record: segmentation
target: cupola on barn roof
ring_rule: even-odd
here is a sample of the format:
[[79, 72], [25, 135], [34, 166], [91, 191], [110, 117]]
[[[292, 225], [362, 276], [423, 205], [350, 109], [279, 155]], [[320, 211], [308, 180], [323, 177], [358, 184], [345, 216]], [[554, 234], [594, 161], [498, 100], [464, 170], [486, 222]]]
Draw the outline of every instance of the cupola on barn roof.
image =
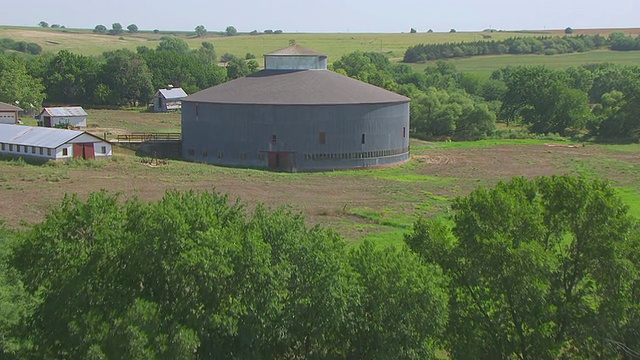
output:
[[267, 54], [264, 56], [314, 56], [327, 57], [327, 55], [316, 51], [311, 49], [306, 48], [299, 45], [293, 45], [286, 48], [280, 49]]
[[298, 45], [293, 45], [286, 48], [275, 51], [264, 55], [265, 65], [265, 70], [327, 70], [327, 55], [318, 52]]
[[294, 45], [265, 55], [265, 69], [249, 76], [237, 79], [206, 89], [183, 99], [183, 101], [192, 102], [238, 104], [305, 105], [364, 104], [387, 103], [408, 103], [410, 99], [398, 94], [342, 75], [328, 70], [326, 66], [327, 55], [298, 45]]

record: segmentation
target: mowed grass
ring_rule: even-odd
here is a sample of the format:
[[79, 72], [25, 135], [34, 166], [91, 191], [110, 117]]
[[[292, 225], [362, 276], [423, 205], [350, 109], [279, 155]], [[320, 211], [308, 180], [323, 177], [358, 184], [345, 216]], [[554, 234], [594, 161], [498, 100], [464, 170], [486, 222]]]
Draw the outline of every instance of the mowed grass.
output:
[[[622, 65], [633, 66], [640, 64], [640, 51], [630, 51], [626, 52], [601, 50], [587, 52], [555, 55], [496, 55], [480, 56], [447, 60], [454, 64], [459, 71], [464, 72], [478, 73], [488, 77], [494, 71], [509, 66], [520, 66], [543, 65], [555, 69], [565, 69], [574, 66], [608, 62]], [[426, 67], [436, 62], [426, 62], [428, 63], [410, 64], [416, 71], [423, 71]]]

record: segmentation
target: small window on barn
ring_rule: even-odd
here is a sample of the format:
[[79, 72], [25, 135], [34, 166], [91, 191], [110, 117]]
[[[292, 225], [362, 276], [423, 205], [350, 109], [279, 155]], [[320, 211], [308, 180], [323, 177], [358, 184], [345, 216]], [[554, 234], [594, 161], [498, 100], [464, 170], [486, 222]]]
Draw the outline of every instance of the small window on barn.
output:
[[39, 147], [39, 154], [42, 155], [43, 155], [43, 148], [41, 147]]
[[224, 155], [224, 153], [222, 152], [218, 152], [217, 154], [217, 158], [219, 159], [223, 159]]
[[101, 153], [103, 154], [107, 154], [107, 148], [106, 146], [102, 146], [101, 149]]
[[32, 149], [32, 154], [35, 154], [36, 152], [36, 147], [34, 146], [33, 145], [31, 151]]
[[13, 145], [11, 144], [9, 144], [9, 151], [13, 151]]
[[365, 144], [365, 134], [363, 133], [361, 137], [361, 144]]
[[275, 134], [273, 134], [272, 137], [272, 143], [273, 145], [277, 144], [277, 138]]
[[195, 156], [195, 149], [188, 149], [188, 156]]
[[208, 150], [203, 149], [201, 153], [202, 155], [202, 157], [208, 157]]
[[402, 137], [405, 138], [406, 138], [406, 127], [403, 127], [402, 130]]
[[5, 149], [5, 143], [2, 143], [0, 146], [1, 150], [4, 151]]
[[18, 152], [19, 154], [20, 150], [20, 145], [16, 145], [16, 152]]
[[50, 148], [48, 148], [47, 151], [47, 155], [50, 156], [51, 156], [51, 152], [52, 153]]
[[63, 148], [62, 151], [62, 156], [68, 156], [68, 148]]
[[326, 133], [324, 132], [320, 132], [319, 135], [319, 144], [324, 145], [326, 142]]

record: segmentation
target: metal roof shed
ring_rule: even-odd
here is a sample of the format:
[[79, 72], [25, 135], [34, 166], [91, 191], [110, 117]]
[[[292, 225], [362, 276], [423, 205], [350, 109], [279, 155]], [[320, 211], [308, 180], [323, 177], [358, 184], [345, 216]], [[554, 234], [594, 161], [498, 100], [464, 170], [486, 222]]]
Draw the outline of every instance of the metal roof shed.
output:
[[97, 158], [109, 158], [112, 154], [112, 145], [107, 141], [84, 131], [69, 130], [63, 129], [4, 124], [0, 124], [0, 154], [15, 156], [24, 156], [37, 158], [58, 160], [72, 158], [92, 159]]
[[181, 88], [175, 88], [170, 85], [165, 89], [159, 89], [154, 96], [154, 112], [166, 112], [170, 110], [176, 110], [181, 108], [181, 100], [187, 96], [186, 92]]
[[59, 124], [65, 124], [74, 127], [87, 127], [86, 121], [87, 113], [82, 107], [50, 107], [43, 109], [39, 116], [40, 116], [41, 125], [45, 127], [54, 127]]

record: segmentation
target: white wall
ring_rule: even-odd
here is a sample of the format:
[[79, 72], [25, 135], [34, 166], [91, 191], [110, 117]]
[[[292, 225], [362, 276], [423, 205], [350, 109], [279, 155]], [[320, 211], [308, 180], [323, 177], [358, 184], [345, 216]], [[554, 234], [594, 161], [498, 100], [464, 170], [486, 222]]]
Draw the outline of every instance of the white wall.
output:
[[[65, 159], [72, 158], [73, 156], [73, 145], [69, 143], [67, 143], [60, 146], [55, 149], [55, 159]], [[63, 155], [64, 151], [65, 148], [67, 150], [65, 155]]]
[[[8, 144], [4, 144], [4, 151], [1, 143], [0, 146], [0, 154], [5, 154], [14, 156], [18, 156], [39, 158], [60, 160], [73, 158], [73, 143], [69, 142], [62, 145], [54, 149], [35, 147], [35, 151], [33, 146], [26, 146], [26, 152], [25, 149], [25, 145]], [[113, 150], [110, 143], [102, 141], [92, 143], [94, 144], [94, 155], [96, 159], [109, 159], [113, 154]], [[94, 142], [97, 139], [88, 135], [83, 135], [91, 138], [91, 141], [84, 141], [84, 143]], [[66, 155], [64, 155], [64, 149], [66, 149]], [[79, 143], [83, 141], [73, 141]], [[40, 149], [42, 149], [42, 154], [40, 154]]]
[[[98, 158], [108, 158], [112, 156], [112, 145], [106, 142], [95, 142], [94, 145], [95, 157]], [[102, 150], [104, 146], [104, 153]]]
[[75, 127], [86, 127], [86, 117], [52, 117], [52, 127], [53, 127], [57, 124], [68, 124]]

